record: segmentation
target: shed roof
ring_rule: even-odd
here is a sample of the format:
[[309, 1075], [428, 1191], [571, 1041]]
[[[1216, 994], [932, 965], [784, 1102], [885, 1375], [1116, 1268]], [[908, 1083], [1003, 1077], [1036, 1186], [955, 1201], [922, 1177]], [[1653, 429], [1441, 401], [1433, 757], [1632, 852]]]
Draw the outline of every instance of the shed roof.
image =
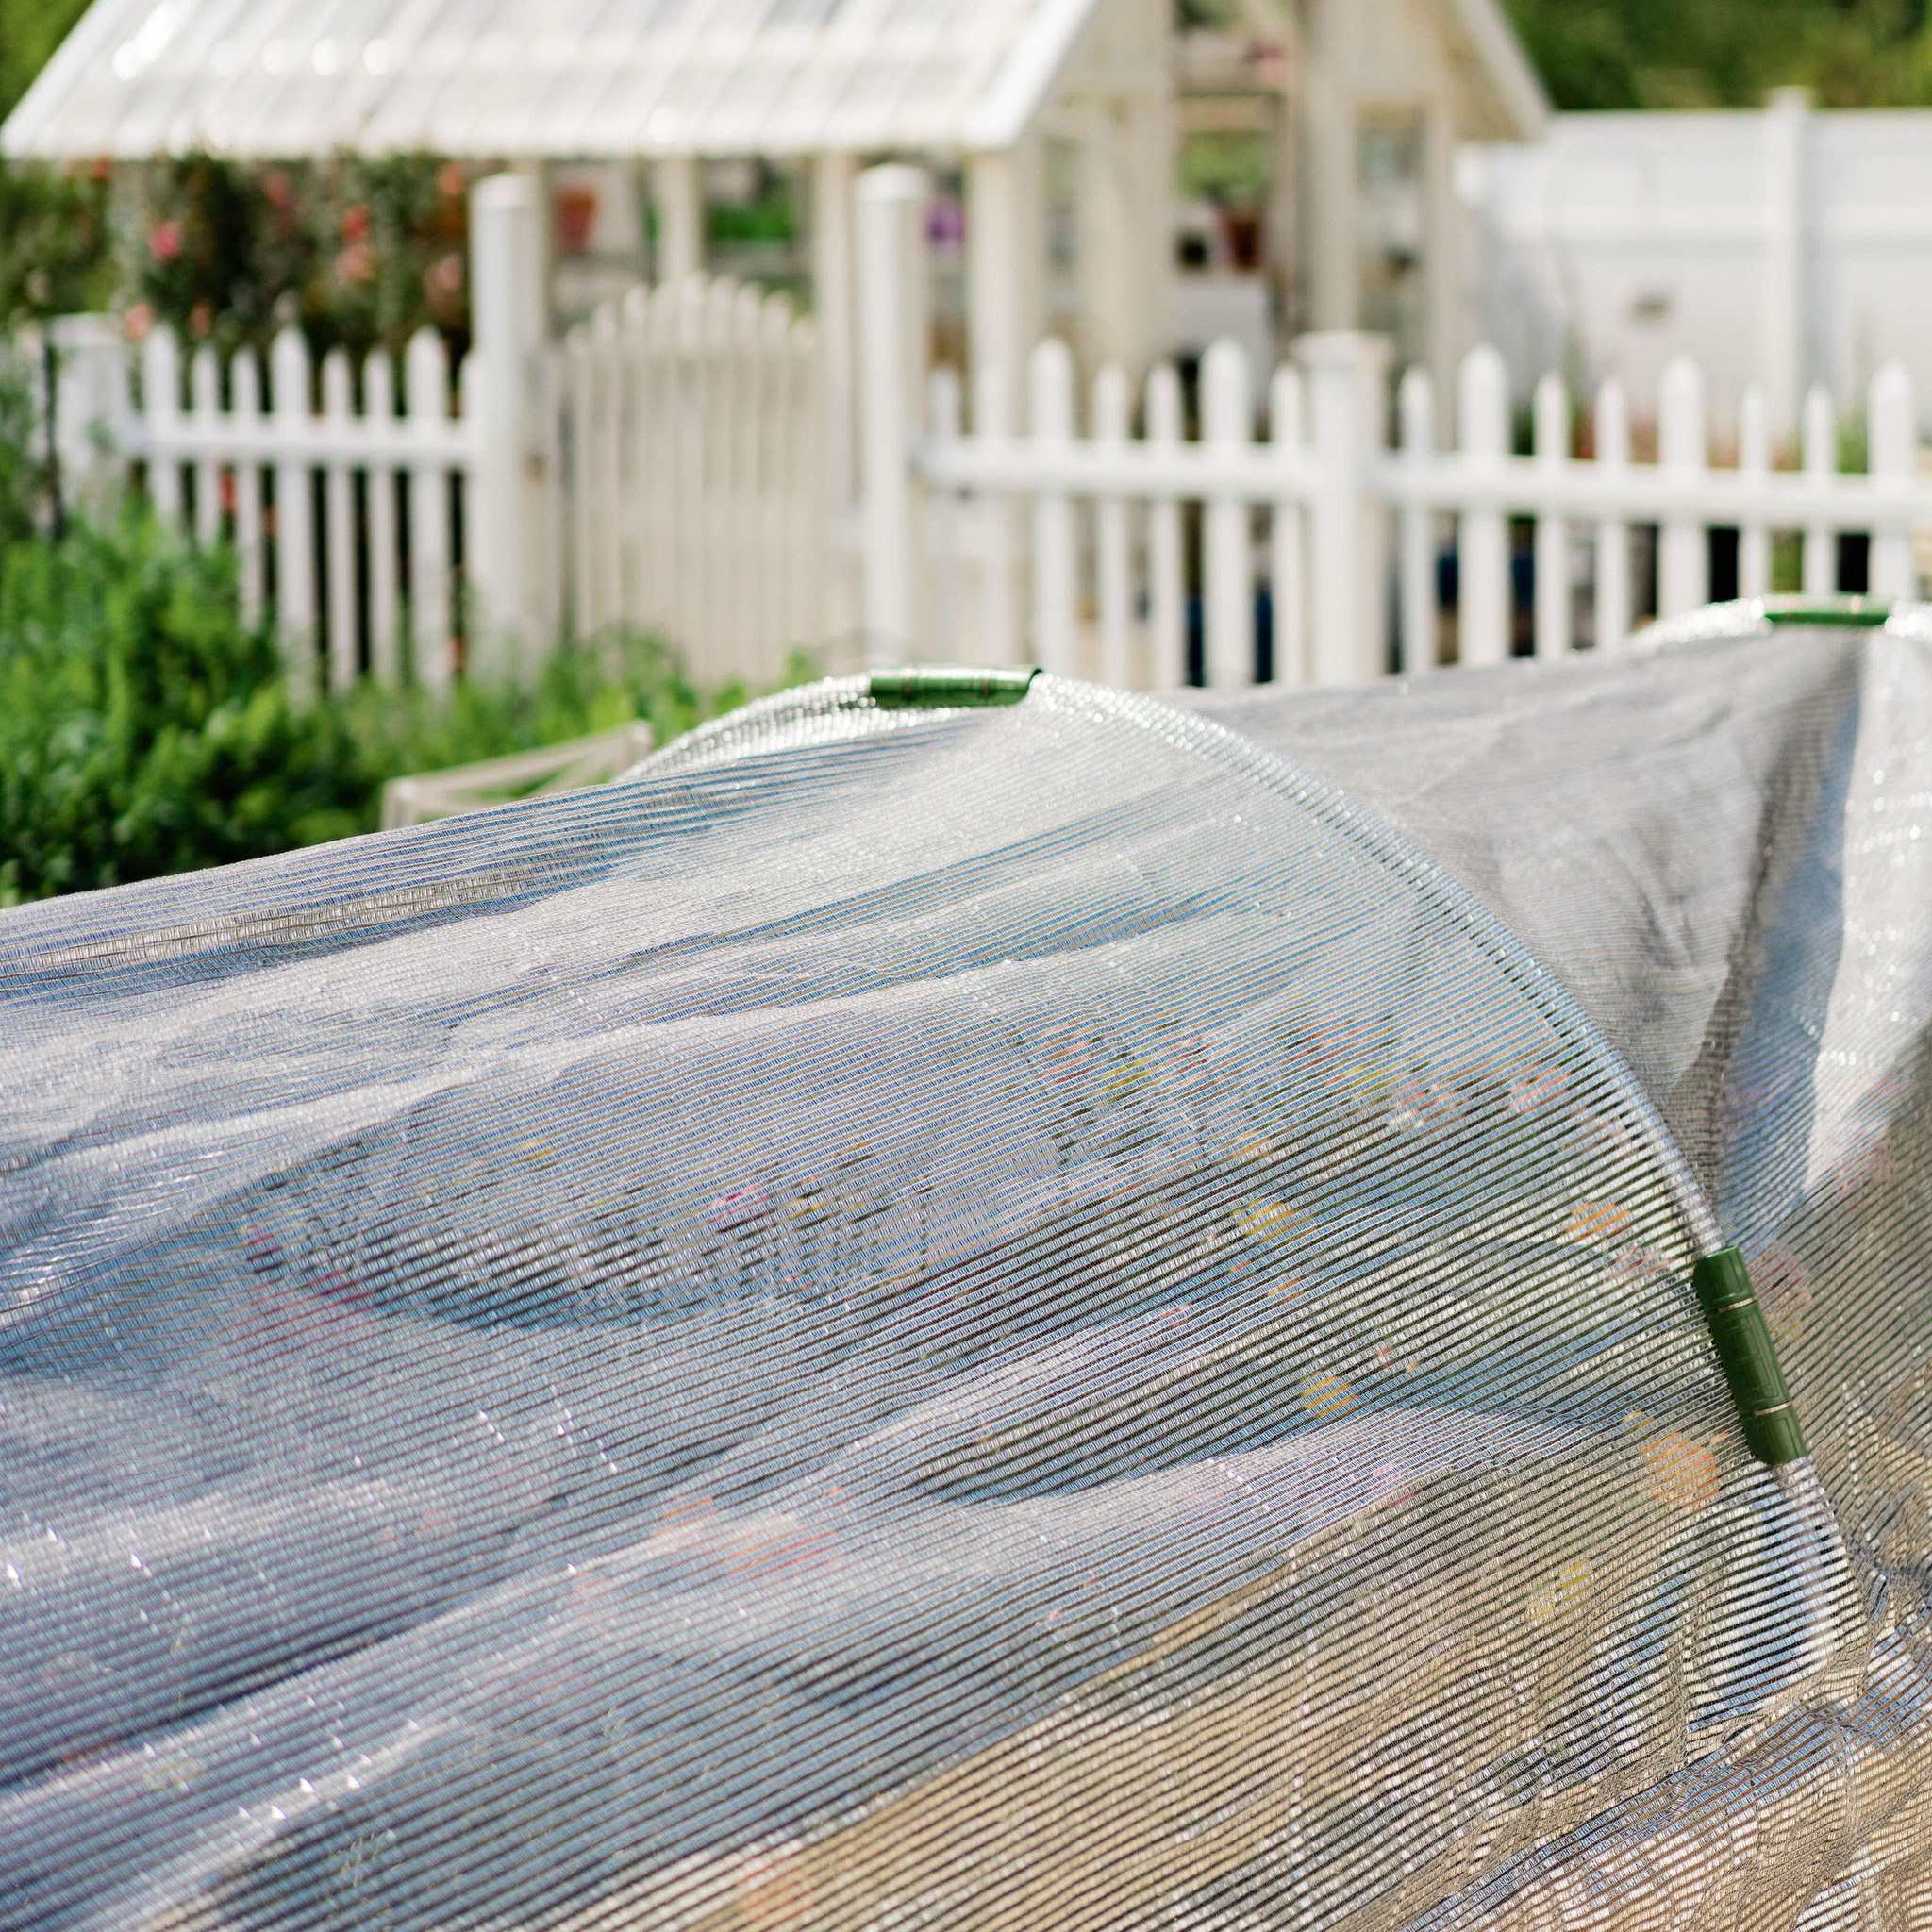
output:
[[1038, 111], [1097, 0], [96, 0], [0, 131], [0, 150], [24, 157], [138, 158], [201, 146], [249, 158], [295, 157], [346, 146], [376, 151], [425, 148], [464, 157], [646, 156], [985, 149], [1009, 146]]

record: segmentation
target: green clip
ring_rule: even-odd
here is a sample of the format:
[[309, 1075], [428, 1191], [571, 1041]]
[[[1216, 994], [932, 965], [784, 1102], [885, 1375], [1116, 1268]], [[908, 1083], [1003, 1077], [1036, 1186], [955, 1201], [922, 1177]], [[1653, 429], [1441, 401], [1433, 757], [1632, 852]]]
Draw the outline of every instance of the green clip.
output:
[[885, 708], [988, 708], [1019, 704], [1025, 696], [1039, 671], [1032, 668], [920, 667], [871, 673], [868, 691], [874, 704]]
[[1766, 623], [1774, 626], [1849, 628], [1879, 628], [1889, 621], [1892, 610], [1891, 603], [1855, 595], [1821, 599], [1789, 598], [1768, 600], [1763, 612]]
[[1804, 1435], [1781, 1372], [1770, 1330], [1751, 1285], [1743, 1257], [1736, 1247], [1728, 1247], [1697, 1259], [1692, 1272], [1693, 1286], [1751, 1451], [1761, 1461], [1774, 1467], [1802, 1459], [1807, 1455]]

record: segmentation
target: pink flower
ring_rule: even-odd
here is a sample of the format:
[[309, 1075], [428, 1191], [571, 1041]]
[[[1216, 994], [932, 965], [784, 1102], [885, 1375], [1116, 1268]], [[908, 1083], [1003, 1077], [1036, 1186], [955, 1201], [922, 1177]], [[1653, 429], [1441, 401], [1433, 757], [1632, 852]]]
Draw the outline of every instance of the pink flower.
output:
[[364, 284], [373, 279], [374, 268], [373, 257], [366, 242], [357, 242], [342, 250], [337, 258], [335, 266], [338, 278], [348, 285]]
[[158, 263], [169, 263], [178, 258], [182, 250], [182, 233], [180, 222], [170, 219], [158, 224], [149, 234], [149, 246], [152, 258]]
[[125, 333], [132, 341], [141, 342], [152, 331], [156, 321], [156, 314], [151, 305], [144, 301], [134, 305], [127, 310], [124, 320]]
[[272, 170], [263, 176], [261, 183], [263, 194], [273, 208], [281, 212], [286, 212], [292, 204], [293, 194], [292, 183], [287, 174], [279, 170]]
[[353, 244], [365, 242], [370, 232], [371, 221], [367, 205], [358, 204], [344, 211], [341, 221], [341, 234], [344, 242]]
[[426, 272], [425, 277], [425, 291], [432, 301], [439, 304], [453, 302], [461, 295], [464, 284], [463, 263], [459, 254], [450, 253], [439, 258]]
[[453, 200], [460, 198], [466, 191], [468, 181], [461, 163], [452, 160], [443, 163], [437, 172], [436, 184], [439, 191], [444, 197]]

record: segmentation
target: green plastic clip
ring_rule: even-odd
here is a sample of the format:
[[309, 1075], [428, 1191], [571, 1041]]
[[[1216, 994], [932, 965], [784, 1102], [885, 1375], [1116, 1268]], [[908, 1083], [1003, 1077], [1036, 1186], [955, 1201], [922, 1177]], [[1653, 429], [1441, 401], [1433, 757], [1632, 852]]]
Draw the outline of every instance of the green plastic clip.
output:
[[1019, 704], [1025, 696], [1039, 672], [1033, 668], [918, 667], [871, 673], [868, 691], [874, 704], [885, 708], [988, 708]]
[[1882, 627], [1890, 619], [1893, 608], [1890, 602], [1853, 594], [1821, 599], [1801, 597], [1767, 599], [1763, 611], [1765, 622], [1774, 626], [1867, 628]]
[[1741, 1253], [1733, 1246], [1701, 1257], [1693, 1266], [1693, 1286], [1751, 1451], [1761, 1461], [1773, 1467], [1803, 1459], [1807, 1453], [1803, 1431], [1784, 1380], [1767, 1322], [1753, 1290]]

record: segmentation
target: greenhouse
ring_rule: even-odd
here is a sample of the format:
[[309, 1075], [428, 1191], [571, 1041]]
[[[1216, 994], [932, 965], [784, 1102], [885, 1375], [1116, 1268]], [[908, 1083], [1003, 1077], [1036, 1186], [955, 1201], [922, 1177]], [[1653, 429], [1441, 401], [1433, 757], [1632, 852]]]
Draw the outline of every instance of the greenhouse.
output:
[[1932, 615], [1744, 610], [1626, 653], [1329, 691], [1136, 697], [1030, 673], [875, 675], [808, 687], [710, 724], [610, 784], [230, 868], [27, 908], [0, 920], [0, 1924], [37, 1927], [1420, 1927], [1923, 1926], [1932, 1907], [1927, 1181], [1932, 973]]

